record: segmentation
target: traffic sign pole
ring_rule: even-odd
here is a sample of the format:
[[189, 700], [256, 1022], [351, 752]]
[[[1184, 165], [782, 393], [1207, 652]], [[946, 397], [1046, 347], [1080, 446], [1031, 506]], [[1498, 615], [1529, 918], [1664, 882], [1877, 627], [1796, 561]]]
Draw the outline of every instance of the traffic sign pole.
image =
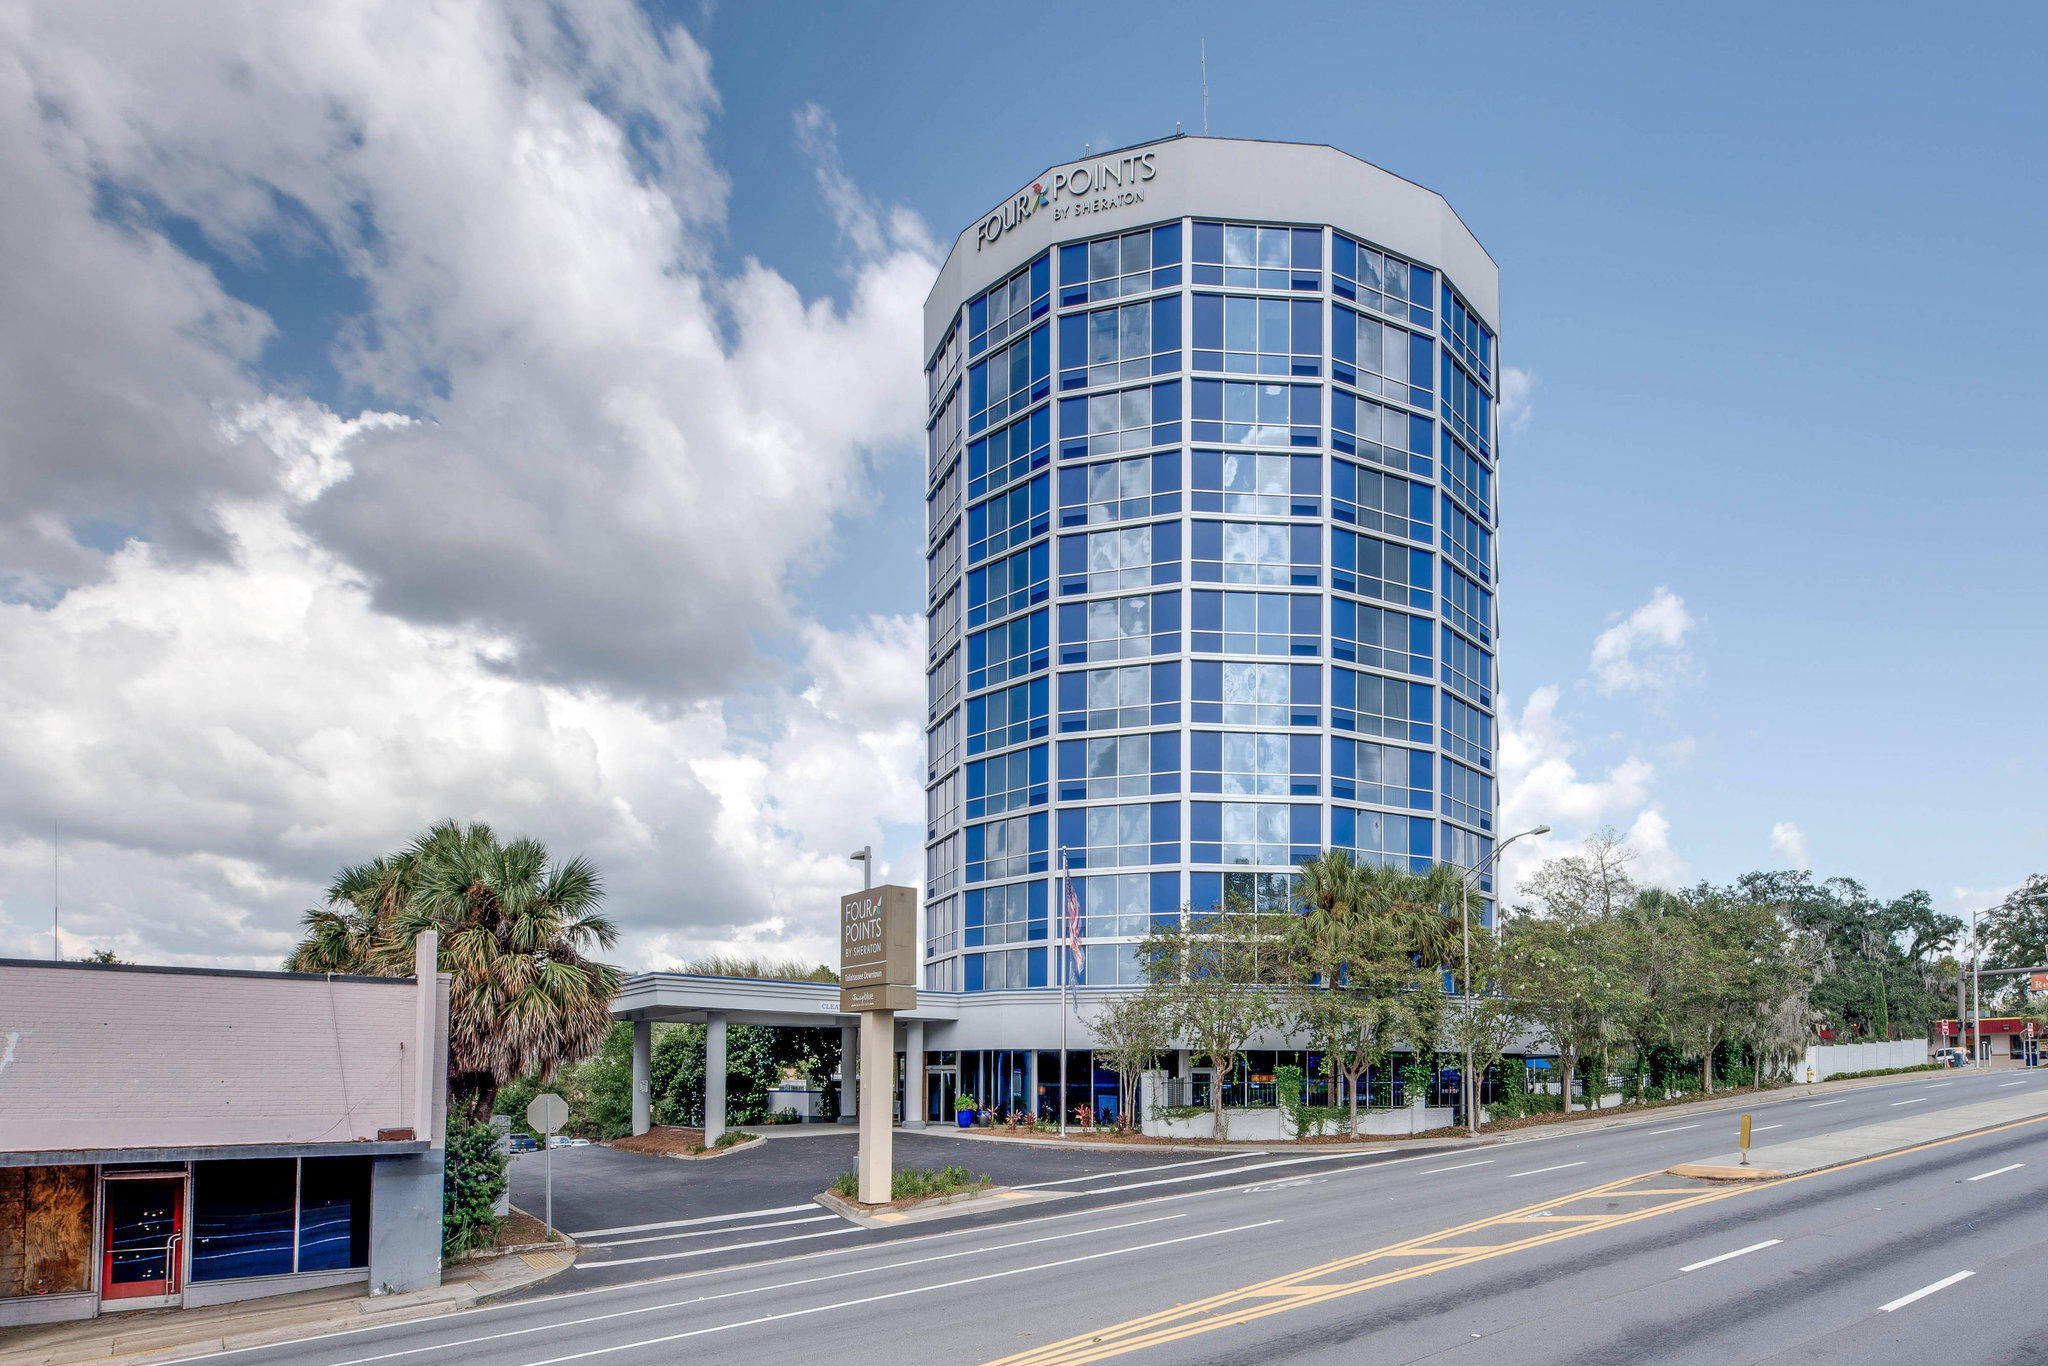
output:
[[560, 1096], [553, 1093], [540, 1093], [527, 1106], [526, 1115], [529, 1125], [541, 1134], [546, 1150], [544, 1161], [545, 1179], [544, 1227], [546, 1240], [552, 1241], [552, 1136], [566, 1123], [569, 1113], [569, 1106]]

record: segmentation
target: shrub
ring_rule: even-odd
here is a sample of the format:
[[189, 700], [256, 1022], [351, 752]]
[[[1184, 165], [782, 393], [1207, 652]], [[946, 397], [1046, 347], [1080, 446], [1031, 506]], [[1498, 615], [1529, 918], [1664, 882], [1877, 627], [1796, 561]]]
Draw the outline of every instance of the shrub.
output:
[[451, 1115], [448, 1125], [445, 1153], [442, 1255], [445, 1263], [455, 1260], [472, 1249], [489, 1244], [499, 1223], [492, 1207], [506, 1189], [505, 1156], [497, 1150], [497, 1133], [487, 1124], [466, 1123]]

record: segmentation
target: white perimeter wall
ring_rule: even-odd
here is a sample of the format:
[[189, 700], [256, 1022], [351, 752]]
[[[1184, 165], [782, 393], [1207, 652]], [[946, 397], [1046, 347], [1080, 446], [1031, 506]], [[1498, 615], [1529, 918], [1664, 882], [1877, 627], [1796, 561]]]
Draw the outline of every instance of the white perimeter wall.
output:
[[1837, 1074], [1926, 1065], [1931, 1059], [1930, 1046], [1923, 1040], [1896, 1040], [1858, 1044], [1810, 1046], [1795, 1073], [1795, 1081], [1808, 1081], [1808, 1069], [1812, 1069], [1812, 1080], [1821, 1081]]

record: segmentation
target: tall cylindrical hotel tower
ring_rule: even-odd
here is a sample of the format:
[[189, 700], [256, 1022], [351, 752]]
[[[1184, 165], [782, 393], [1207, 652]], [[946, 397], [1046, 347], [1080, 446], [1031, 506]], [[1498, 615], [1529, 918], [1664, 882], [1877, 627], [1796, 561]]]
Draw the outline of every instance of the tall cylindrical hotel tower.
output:
[[1015, 991], [1059, 986], [1059, 875], [1064, 860], [1084, 914], [1082, 987], [1138, 984], [1137, 945], [1154, 918], [1236, 897], [1263, 910], [1287, 910], [1293, 865], [1327, 847], [1418, 870], [1437, 860], [1472, 867], [1491, 852], [1495, 824], [1498, 268], [1441, 196], [1327, 146], [1179, 137], [1056, 165], [960, 235], [925, 306], [928, 390], [928, 874], [923, 986], [932, 991]]

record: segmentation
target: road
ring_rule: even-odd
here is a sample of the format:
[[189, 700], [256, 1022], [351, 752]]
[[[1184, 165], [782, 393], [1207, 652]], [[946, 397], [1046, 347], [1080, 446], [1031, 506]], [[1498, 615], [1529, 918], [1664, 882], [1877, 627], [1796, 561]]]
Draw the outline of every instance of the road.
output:
[[[999, 1223], [865, 1231], [804, 1210], [731, 1211], [709, 1223], [637, 1231], [632, 1257], [717, 1244], [736, 1264], [694, 1257], [613, 1265], [593, 1284], [466, 1313], [223, 1356], [281, 1366], [492, 1362], [517, 1366], [673, 1362], [1085, 1362], [1404, 1361], [1631, 1362], [2038, 1361], [2048, 1343], [2048, 1307], [2038, 1289], [2048, 1256], [2037, 1212], [2048, 1197], [2048, 1121], [2030, 1123], [1789, 1181], [1737, 1188], [1657, 1176], [1666, 1165], [1727, 1151], [1736, 1115], [1678, 1112], [1666, 1123], [1534, 1135], [1520, 1142], [1453, 1153], [1160, 1155], [1063, 1184], [1073, 1195]], [[2039, 1073], [1934, 1074], [1817, 1098], [1793, 1095], [1753, 1107], [1760, 1144], [2017, 1094], [2048, 1083]]]

